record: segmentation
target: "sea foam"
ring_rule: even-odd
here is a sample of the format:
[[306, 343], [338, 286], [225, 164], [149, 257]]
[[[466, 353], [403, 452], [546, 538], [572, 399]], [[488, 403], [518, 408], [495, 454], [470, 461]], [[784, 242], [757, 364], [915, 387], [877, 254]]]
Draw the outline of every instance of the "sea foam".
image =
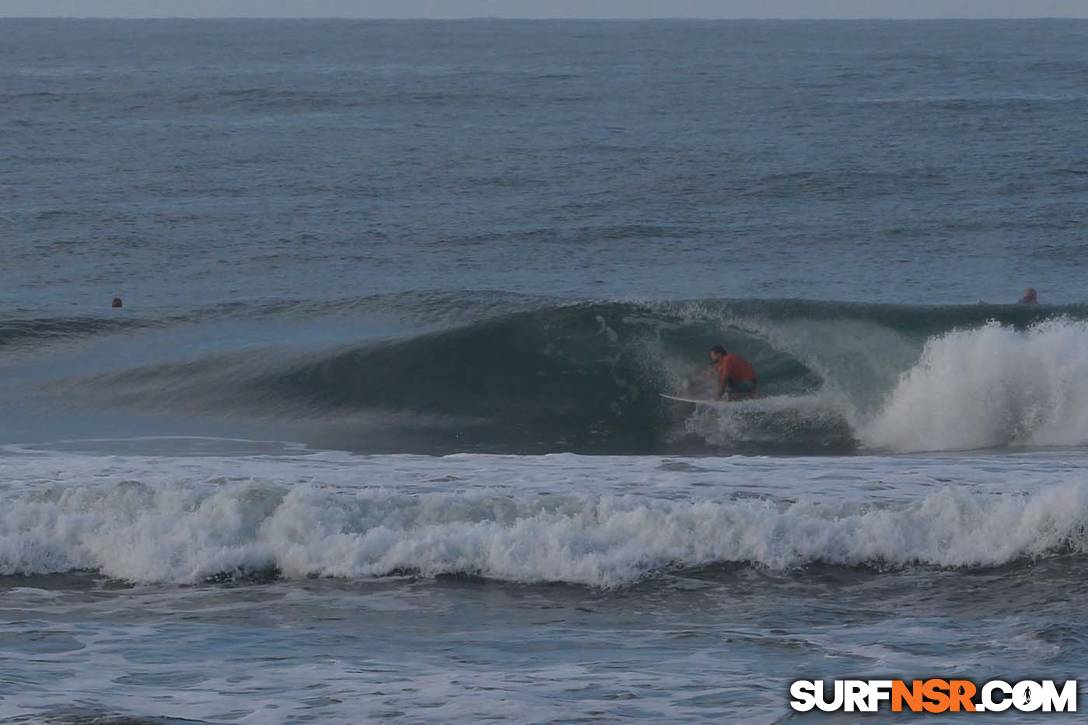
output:
[[1088, 484], [1078, 481], [1050, 485], [1030, 493], [994, 493], [950, 485], [899, 503], [716, 496], [709, 499], [667, 499], [638, 494], [502, 492], [487, 488], [412, 493], [382, 488], [343, 489], [311, 481], [291, 485], [258, 481], [121, 481], [97, 484], [47, 484], [6, 491], [0, 518], [0, 573], [29, 575], [83, 569], [134, 582], [194, 583], [215, 577], [273, 571], [289, 579], [316, 576], [359, 578], [411, 573], [420, 575], [467, 574], [515, 582], [567, 582], [603, 587], [623, 586], [666, 571], [735, 561], [785, 571], [811, 564], [964, 567], [996, 565], [1057, 552], [1084, 551], [1088, 543]]
[[994, 323], [978, 328], [950, 332], [928, 339], [918, 363], [902, 374], [879, 413], [858, 426], [858, 435], [867, 446], [905, 451], [951, 450], [1008, 446], [1052, 446], [1079, 445], [1088, 442], [1088, 323], [1063, 318], [1044, 322], [1023, 330]]

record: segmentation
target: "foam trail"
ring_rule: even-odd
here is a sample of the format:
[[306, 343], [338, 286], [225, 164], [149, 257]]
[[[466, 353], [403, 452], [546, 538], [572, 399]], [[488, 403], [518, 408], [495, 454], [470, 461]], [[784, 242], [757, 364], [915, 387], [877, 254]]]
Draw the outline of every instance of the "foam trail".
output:
[[904, 451], [971, 449], [1012, 445], [1076, 445], [1088, 442], [1088, 323], [1057, 318], [1021, 331], [994, 322], [977, 329], [954, 331], [928, 340], [919, 362], [900, 378], [881, 411], [859, 434], [868, 446]]
[[500, 495], [488, 490], [410, 495], [379, 489], [341, 491], [307, 483], [291, 487], [259, 483], [147, 484], [131, 481], [99, 486], [61, 486], [9, 496], [0, 515], [0, 574], [96, 570], [108, 576], [138, 582], [197, 582], [212, 576], [275, 569], [285, 576], [375, 577], [410, 571], [429, 576], [459, 572], [515, 582], [569, 582], [602, 587], [623, 586], [663, 570], [739, 561], [785, 571], [808, 564], [965, 567], [1000, 564], [1057, 551], [1088, 551], [1088, 483], [1056, 484], [1032, 494], [983, 494], [947, 487], [909, 503], [887, 505], [805, 502], [778, 504], [763, 500], [664, 500], [633, 496], [586, 495], [568, 496]]

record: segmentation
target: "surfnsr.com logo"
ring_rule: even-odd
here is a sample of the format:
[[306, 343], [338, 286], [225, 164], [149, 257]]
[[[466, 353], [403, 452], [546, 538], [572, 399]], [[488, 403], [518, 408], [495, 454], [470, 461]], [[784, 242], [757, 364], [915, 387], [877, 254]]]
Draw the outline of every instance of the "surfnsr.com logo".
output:
[[793, 710], [801, 712], [816, 710], [827, 712], [877, 712], [885, 708], [896, 713], [1002, 712], [1008, 710], [1023, 712], [1077, 712], [1077, 680], [1069, 680], [1060, 685], [1053, 680], [1024, 680], [1012, 683], [995, 679], [979, 685], [969, 680], [932, 678], [924, 680], [834, 680], [829, 683], [819, 680], [796, 680], [790, 686], [790, 704]]

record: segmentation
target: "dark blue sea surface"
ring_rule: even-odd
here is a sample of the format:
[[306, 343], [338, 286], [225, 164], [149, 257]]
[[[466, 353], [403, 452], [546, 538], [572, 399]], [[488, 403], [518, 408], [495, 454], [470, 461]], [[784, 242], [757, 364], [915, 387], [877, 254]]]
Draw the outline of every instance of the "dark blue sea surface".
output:
[[1083, 302], [1088, 155], [1082, 124], [1087, 109], [1088, 25], [1078, 22], [631, 22], [63, 21], [4, 20], [0, 25], [0, 185], [7, 306], [91, 311], [121, 292], [142, 312], [266, 298], [338, 300], [385, 292], [494, 289], [578, 297], [785, 297], [909, 303], [1011, 302], [1026, 285], [1038, 287], [1045, 302]]
[[[788, 717], [788, 682], [815, 677], [1088, 678], [1084, 598], [1088, 521], [1088, 235], [1088, 23], [1075, 21], [627, 22], [114, 21], [2, 19], [0, 35], [0, 717], [53, 722], [171, 722], [700, 720], [778, 722]], [[661, 393], [705, 400], [714, 392], [705, 351], [716, 343], [745, 355], [759, 371], [760, 398], [722, 406], [676, 403]], [[1042, 304], [1013, 305], [1030, 285]]]

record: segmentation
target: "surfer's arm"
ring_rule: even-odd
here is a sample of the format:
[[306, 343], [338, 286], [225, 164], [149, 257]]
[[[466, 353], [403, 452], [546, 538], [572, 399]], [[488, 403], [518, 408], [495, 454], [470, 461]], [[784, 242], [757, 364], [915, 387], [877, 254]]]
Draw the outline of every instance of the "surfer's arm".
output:
[[721, 400], [729, 390], [729, 373], [728, 366], [727, 364], [718, 369], [717, 382], [717, 394], [716, 399]]

